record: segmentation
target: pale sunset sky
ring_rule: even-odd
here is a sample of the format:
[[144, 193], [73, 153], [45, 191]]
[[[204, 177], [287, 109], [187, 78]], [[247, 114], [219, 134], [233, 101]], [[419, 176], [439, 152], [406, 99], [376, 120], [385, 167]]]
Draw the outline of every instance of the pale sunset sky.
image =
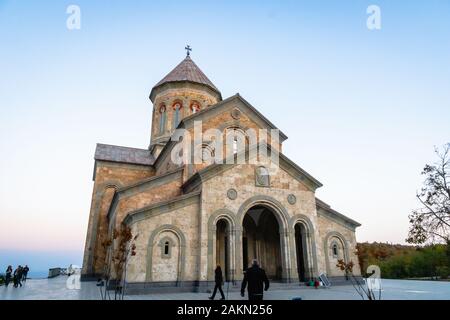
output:
[[[356, 234], [357, 240], [403, 243], [408, 231], [408, 215], [418, 204], [414, 195], [422, 184], [421, 170], [425, 164], [435, 160], [433, 148], [450, 141], [450, 0], [417, 1], [224, 1], [16, 1], [0, 0], [0, 273], [10, 264], [29, 264], [32, 270], [45, 270], [53, 266], [81, 265], [91, 199], [95, 144], [102, 143], [144, 148], [149, 145], [152, 104], [148, 98], [151, 88], [185, 57], [184, 47], [188, 44], [193, 48], [191, 57], [227, 98], [238, 92], [289, 137], [284, 146], [284, 154], [324, 184], [317, 192], [317, 196], [337, 210], [362, 224]], [[366, 25], [368, 5], [378, 5], [381, 10], [381, 30], [369, 30]], [[73, 4], [81, 8], [81, 30], [68, 30], [66, 8]]]

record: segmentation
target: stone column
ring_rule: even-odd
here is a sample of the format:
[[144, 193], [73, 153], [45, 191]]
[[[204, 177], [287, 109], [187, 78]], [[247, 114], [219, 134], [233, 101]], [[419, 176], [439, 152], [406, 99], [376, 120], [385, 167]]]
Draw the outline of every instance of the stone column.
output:
[[243, 258], [242, 253], [243, 255], [242, 248], [242, 236], [243, 232], [241, 227], [236, 227], [235, 232], [235, 280], [242, 280], [243, 278], [243, 266], [242, 268], [243, 262]]
[[215, 224], [214, 226], [209, 229], [209, 232], [210, 236], [208, 240], [208, 243], [207, 256], [210, 257], [207, 261], [208, 264], [207, 269], [207, 281], [214, 281], [214, 269], [216, 262], [217, 258], [216, 257], [216, 241], [217, 241], [216, 237], [217, 231], [216, 233], [217, 228]]
[[297, 251], [295, 237], [295, 228], [294, 231], [290, 231], [288, 236], [290, 244], [290, 254], [291, 260], [290, 258], [291, 264], [291, 277], [292, 281], [298, 282], [299, 280], [298, 270], [297, 261]]
[[229, 274], [227, 275], [228, 279], [229, 280], [233, 280], [235, 276], [235, 266], [234, 262], [235, 250], [235, 245], [234, 240], [235, 234], [235, 230], [228, 230], [227, 233], [228, 244], [227, 245], [228, 253], [227, 251], [228, 259], [228, 268]]
[[290, 232], [286, 231], [288, 230], [283, 229], [280, 233], [280, 240], [282, 264], [282, 280], [288, 282], [292, 281], [291, 280], [291, 272], [290, 253], [290, 249], [289, 238]]

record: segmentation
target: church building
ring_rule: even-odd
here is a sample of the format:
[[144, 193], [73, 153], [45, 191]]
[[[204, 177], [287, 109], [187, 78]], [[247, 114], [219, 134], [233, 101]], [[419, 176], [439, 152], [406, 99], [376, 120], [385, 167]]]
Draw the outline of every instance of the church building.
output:
[[[149, 148], [142, 149], [97, 143], [93, 178], [94, 182], [82, 271], [82, 279], [96, 279], [113, 267], [110, 247], [115, 245], [114, 231], [126, 226], [133, 236], [133, 253], [125, 258], [126, 271], [124, 275], [128, 293], [155, 292], [164, 289], [203, 291], [214, 282], [214, 270], [217, 265], [221, 266], [226, 280], [238, 285], [251, 261], [257, 259], [271, 281], [283, 283], [301, 283], [325, 273], [334, 284], [346, 281], [345, 273], [336, 266], [339, 259], [354, 263], [353, 274], [360, 275], [356, 247], [355, 229], [361, 224], [336, 211], [315, 196], [315, 192], [323, 184], [281, 152], [287, 136], [239, 94], [223, 99], [220, 91], [191, 59], [189, 51], [185, 59], [152, 88], [150, 97], [153, 107]], [[212, 138], [210, 132], [218, 132], [223, 136]], [[200, 154], [200, 161], [195, 161], [193, 154]]]

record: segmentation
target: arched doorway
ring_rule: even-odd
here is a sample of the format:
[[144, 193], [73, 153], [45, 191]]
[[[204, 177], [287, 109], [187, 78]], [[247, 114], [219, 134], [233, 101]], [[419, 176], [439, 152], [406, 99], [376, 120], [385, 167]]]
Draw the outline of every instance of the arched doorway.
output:
[[307, 248], [308, 247], [307, 242], [307, 231], [305, 227], [302, 223], [297, 223], [295, 226], [295, 243], [296, 247], [297, 269], [299, 281], [303, 282], [307, 281], [309, 277], [309, 273], [307, 259], [308, 255]]
[[229, 223], [224, 219], [219, 219], [216, 224], [216, 265], [220, 265], [225, 277], [225, 281], [230, 281], [230, 230]]
[[245, 215], [243, 220], [242, 255], [242, 266], [244, 271], [250, 266], [253, 259], [257, 259], [262, 267], [266, 270], [267, 276], [271, 279], [282, 279], [282, 261], [280, 235], [280, 229], [279, 224], [271, 208], [260, 205], [256, 205], [248, 210]]

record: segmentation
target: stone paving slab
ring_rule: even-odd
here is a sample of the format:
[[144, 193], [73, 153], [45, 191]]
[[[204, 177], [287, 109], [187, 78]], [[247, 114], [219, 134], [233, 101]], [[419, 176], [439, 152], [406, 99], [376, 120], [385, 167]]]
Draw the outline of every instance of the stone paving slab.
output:
[[[22, 288], [4, 287], [0, 287], [0, 300], [101, 300], [99, 289], [94, 282], [81, 282], [81, 287], [79, 290], [67, 288], [66, 283], [67, 277], [61, 276], [56, 278], [50, 279], [28, 280]], [[382, 299], [390, 299], [411, 300], [416, 299], [420, 300], [427, 299], [433, 300], [442, 299], [450, 299], [450, 283], [446, 282], [399, 280], [383, 280]], [[359, 300], [361, 299], [352, 286], [336, 286], [328, 289], [322, 288], [316, 289], [304, 286], [294, 289], [282, 290], [278, 287], [265, 293], [265, 300], [291, 300], [296, 297], [300, 297], [304, 300]], [[207, 300], [209, 293], [171, 293], [165, 294], [131, 295], [125, 297], [126, 300]], [[244, 300], [247, 298], [241, 298], [239, 292], [234, 291], [228, 293], [228, 299], [237, 300]], [[220, 298], [219, 294], [216, 299]]]

